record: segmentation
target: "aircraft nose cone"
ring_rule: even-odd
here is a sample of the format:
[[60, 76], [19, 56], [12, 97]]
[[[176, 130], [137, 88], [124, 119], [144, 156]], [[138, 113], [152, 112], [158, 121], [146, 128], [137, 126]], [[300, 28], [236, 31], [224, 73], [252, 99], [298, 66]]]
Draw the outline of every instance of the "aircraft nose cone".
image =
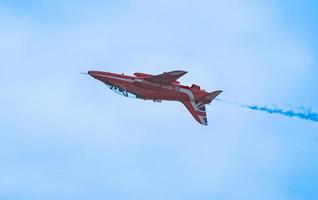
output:
[[88, 75], [89, 75], [95, 78], [96, 74], [97, 74], [96, 71], [88, 71]]
[[98, 75], [97, 77], [98, 73], [97, 75], [96, 71], [88, 71], [87, 74], [93, 78], [96, 79], [98, 79]]
[[92, 76], [93, 71], [88, 71], [88, 74]]
[[98, 80], [103, 81], [104, 78], [102, 76], [103, 72], [99, 71], [88, 71], [88, 73], [87, 74], [94, 78]]

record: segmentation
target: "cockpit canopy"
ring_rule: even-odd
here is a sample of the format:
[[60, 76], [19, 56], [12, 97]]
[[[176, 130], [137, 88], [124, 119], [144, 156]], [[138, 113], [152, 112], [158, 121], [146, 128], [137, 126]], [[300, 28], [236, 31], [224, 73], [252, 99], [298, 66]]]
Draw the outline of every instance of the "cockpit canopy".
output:
[[138, 98], [137, 95], [127, 91], [125, 88], [116, 86], [110, 84], [106, 84], [107, 86], [108, 87], [114, 92], [120, 95], [127, 97], [134, 98]]

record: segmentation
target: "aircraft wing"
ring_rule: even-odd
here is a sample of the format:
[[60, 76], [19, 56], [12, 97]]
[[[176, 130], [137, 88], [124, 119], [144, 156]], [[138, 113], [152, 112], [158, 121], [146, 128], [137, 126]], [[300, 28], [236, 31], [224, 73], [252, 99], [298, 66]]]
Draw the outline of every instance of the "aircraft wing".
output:
[[166, 72], [162, 74], [148, 77], [145, 78], [145, 80], [156, 83], [165, 84], [177, 83], [179, 82], [175, 81], [187, 73], [186, 71], [176, 70], [177, 71]]

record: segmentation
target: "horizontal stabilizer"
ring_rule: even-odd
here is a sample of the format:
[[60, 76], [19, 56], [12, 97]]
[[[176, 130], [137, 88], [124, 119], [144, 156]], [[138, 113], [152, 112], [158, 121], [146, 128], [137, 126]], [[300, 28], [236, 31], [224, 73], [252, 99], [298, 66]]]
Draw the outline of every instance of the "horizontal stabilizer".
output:
[[215, 99], [220, 93], [224, 92], [222, 90], [219, 90], [215, 91], [211, 93], [207, 94], [209, 95], [204, 96], [199, 99], [199, 102], [202, 102], [204, 104], [210, 104], [214, 98]]

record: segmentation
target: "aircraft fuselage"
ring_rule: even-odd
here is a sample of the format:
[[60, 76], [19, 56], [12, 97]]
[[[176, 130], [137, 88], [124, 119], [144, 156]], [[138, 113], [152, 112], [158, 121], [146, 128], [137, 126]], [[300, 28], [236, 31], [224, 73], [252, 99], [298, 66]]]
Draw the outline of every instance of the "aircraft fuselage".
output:
[[[174, 83], [170, 84], [166, 84], [154, 83], [146, 80], [142, 77], [138, 77], [112, 73], [108, 72], [94, 71], [89, 71], [88, 74], [109, 86], [113, 86], [112, 89], [117, 88], [119, 91], [128, 92], [136, 95], [136, 97], [141, 99], [148, 100], [161, 101], [165, 100], [170, 101], [186, 101], [193, 100], [193, 101], [201, 96], [207, 95], [208, 93], [197, 88], [196, 90], [187, 86], [181, 85]], [[125, 93], [122, 94], [125, 96]]]
[[197, 121], [201, 124], [208, 125], [205, 105], [210, 103], [214, 98], [223, 91], [219, 90], [209, 93], [200, 89], [200, 87], [194, 84], [191, 87], [182, 85], [178, 82], [176, 80], [188, 72], [177, 70], [170, 72], [157, 75], [153, 75], [140, 73], [136, 73], [132, 76], [107, 72], [97, 71], [90, 71], [87, 73], [91, 76], [107, 85], [110, 89], [119, 94], [128, 97], [133, 97], [145, 100], [152, 100], [156, 102], [167, 101], [178, 101], [184, 104], [195, 119]]

